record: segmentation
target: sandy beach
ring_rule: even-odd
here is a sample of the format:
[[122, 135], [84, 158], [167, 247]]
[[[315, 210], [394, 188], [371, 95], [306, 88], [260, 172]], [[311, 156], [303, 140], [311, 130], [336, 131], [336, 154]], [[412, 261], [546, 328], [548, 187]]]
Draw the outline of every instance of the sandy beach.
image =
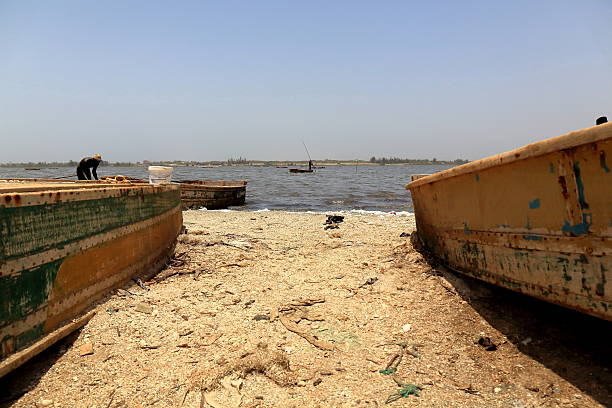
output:
[[602, 332], [609, 329], [609, 323], [463, 277], [431, 263], [413, 247], [414, 217], [407, 214], [343, 213], [344, 221], [327, 229], [325, 214], [280, 212], [186, 211], [184, 215], [185, 234], [180, 235], [175, 256], [168, 267], [142, 285], [134, 284], [114, 292], [96, 306], [97, 313], [86, 326], [0, 381], [0, 406], [27, 407], [261, 407], [491, 407], [600, 407], [612, 405], [612, 381], [609, 340]]

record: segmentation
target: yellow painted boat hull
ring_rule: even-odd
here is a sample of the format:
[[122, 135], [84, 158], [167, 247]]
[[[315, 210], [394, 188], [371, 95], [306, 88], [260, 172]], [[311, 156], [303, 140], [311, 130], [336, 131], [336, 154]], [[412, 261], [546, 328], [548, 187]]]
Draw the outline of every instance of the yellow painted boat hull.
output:
[[417, 225], [418, 236], [424, 245], [445, 264], [455, 270], [482, 280], [608, 320], [612, 319], [612, 124], [606, 124], [570, 133], [428, 176], [416, 176], [406, 187], [411, 191]]

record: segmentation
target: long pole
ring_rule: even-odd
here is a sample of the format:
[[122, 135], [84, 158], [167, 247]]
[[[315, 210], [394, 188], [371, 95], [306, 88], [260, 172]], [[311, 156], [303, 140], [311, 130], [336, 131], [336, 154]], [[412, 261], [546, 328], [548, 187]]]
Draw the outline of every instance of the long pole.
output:
[[308, 156], [310, 161], [312, 161], [308, 150], [304, 142], [305, 141], [302, 141]]

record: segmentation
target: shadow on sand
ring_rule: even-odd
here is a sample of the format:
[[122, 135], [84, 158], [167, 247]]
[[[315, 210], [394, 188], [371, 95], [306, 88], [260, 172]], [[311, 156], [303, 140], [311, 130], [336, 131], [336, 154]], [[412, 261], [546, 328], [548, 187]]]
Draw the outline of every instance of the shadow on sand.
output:
[[522, 352], [545, 366], [605, 406], [612, 406], [612, 323], [546, 302], [450, 271], [436, 264], [435, 269], [451, 283], [459, 295], [473, 307], [490, 325], [502, 333]]
[[0, 379], [0, 408], [9, 407], [18, 399], [36, 386], [40, 380], [61, 356], [65, 351], [69, 349], [79, 336], [80, 328], [47, 349], [4, 377]]

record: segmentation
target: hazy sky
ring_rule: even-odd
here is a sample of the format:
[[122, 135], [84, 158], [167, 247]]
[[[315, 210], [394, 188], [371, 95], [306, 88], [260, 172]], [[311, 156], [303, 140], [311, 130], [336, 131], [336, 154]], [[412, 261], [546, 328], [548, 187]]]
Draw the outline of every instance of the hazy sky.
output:
[[304, 159], [303, 139], [314, 158], [363, 158], [374, 156], [476, 159], [594, 124], [597, 115], [612, 115], [612, 0], [444, 1], [278, 0], [220, 1], [52, 1], [0, 0], [0, 161], [62, 161], [99, 153], [109, 161], [172, 160], [221, 160], [240, 156], [252, 159]]

